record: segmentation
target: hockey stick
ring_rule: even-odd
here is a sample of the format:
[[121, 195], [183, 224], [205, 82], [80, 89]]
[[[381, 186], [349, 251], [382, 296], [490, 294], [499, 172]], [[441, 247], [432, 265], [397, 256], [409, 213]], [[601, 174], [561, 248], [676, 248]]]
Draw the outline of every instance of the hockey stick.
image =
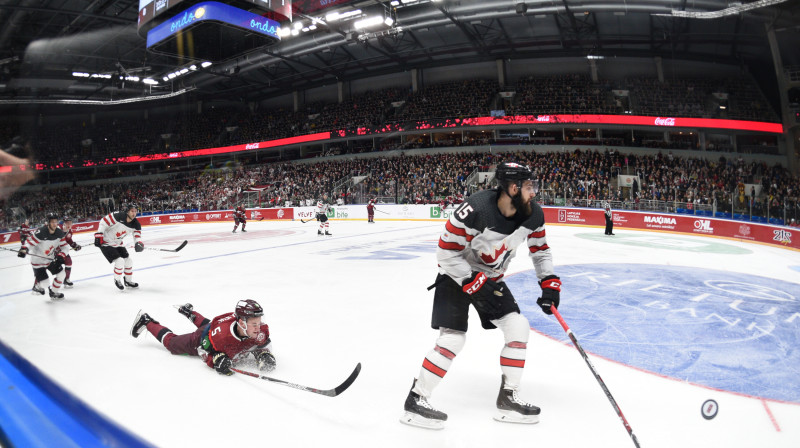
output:
[[389, 215], [387, 214], [391, 214], [390, 213], [379, 210], [376, 207], [374, 210], [381, 213]]
[[[32, 256], [42, 258], [48, 260], [52, 262], [55, 258], [42, 256], [36, 254], [26, 253], [27, 256]], [[13, 249], [4, 247], [0, 247], [0, 249], [12, 252], [19, 253], [19, 249]]]
[[311, 218], [307, 220], [300, 219], [301, 223], [306, 223], [313, 220], [316, 220], [316, 218]]
[[333, 389], [323, 390], [296, 384], [270, 377], [258, 375], [258, 374], [233, 368], [231, 370], [241, 374], [281, 384], [289, 387], [314, 393], [331, 397], [334, 397], [339, 395], [347, 389], [355, 380], [359, 374], [361, 369], [361, 363], [358, 363], [354, 370], [346, 380], [338, 386]]
[[[173, 252], [177, 252], [184, 248], [188, 243], [188, 241], [184, 240], [177, 248], [173, 249], [154, 248], [152, 247], [145, 247], [143, 248], [147, 250], [160, 251]], [[135, 248], [135, 246], [128, 246], [128, 248]]]
[[552, 312], [559, 322], [585, 361], [595, 378], [602, 388], [606, 396], [622, 422], [636, 447], [639, 448], [640, 446], [636, 437], [633, 433], [631, 426], [630, 426], [609, 390], [595, 369], [584, 350], [582, 348], [575, 336], [555, 307], [551, 307]]

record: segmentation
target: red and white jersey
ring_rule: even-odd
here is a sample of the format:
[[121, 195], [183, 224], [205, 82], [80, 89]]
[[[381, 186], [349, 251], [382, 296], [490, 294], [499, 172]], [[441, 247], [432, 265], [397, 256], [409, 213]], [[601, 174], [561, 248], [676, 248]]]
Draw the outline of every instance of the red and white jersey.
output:
[[47, 226], [43, 226], [31, 234], [26, 240], [22, 247], [28, 249], [28, 254], [31, 263], [34, 269], [47, 267], [53, 260], [56, 254], [59, 250], [64, 251], [68, 247], [66, 242], [64, 232], [58, 227], [52, 234]]
[[[245, 352], [255, 349], [260, 349], [266, 347], [269, 343], [269, 328], [267, 324], [262, 323], [259, 334], [254, 338], [241, 338], [237, 336], [234, 329], [237, 324], [237, 320], [234, 313], [232, 312], [215, 317], [210, 323], [207, 336], [213, 352], [222, 352], [232, 359]], [[213, 367], [213, 360], [211, 356], [205, 356], [204, 359], [209, 367]]]
[[329, 210], [329, 205], [321, 201], [317, 203], [317, 209], [316, 213], [319, 214], [327, 214], [328, 208]]
[[472, 195], [452, 213], [439, 240], [437, 252], [437, 258], [441, 273], [449, 276], [459, 284], [470, 277], [473, 271], [483, 272], [488, 277], [497, 280], [504, 276], [510, 262], [516, 254], [516, 247], [525, 242], [539, 279], [554, 274], [552, 256], [545, 237], [544, 216], [542, 209], [537, 203], [531, 203], [534, 212], [526, 218], [519, 213], [514, 217], [508, 219], [502, 215], [497, 206], [498, 190], [484, 190]]
[[23, 235], [26, 238], [30, 236], [36, 229], [31, 227], [26, 224], [22, 224], [18, 229], [18, 231], [20, 235], [20, 239], [23, 239]]
[[[70, 231], [66, 232], [65, 235], [66, 247], [59, 249], [66, 255], [68, 255], [71, 248], [74, 248], [78, 245], [73, 241], [72, 237], [73, 238], [72, 230], [70, 228]], [[63, 227], [61, 230], [63, 231]]]
[[128, 217], [125, 212], [117, 212], [108, 214], [100, 220], [98, 229], [95, 235], [102, 234], [105, 242], [102, 246], [121, 247], [125, 245], [124, 238], [129, 235], [133, 236], [135, 242], [141, 241], [141, 225], [135, 217], [131, 222], [126, 222]]
[[369, 213], [371, 213], [374, 209], [374, 202], [371, 200], [370, 200], [367, 205], [368, 214]]
[[246, 211], [244, 207], [240, 206], [235, 209], [234, 210], [234, 217], [238, 219], [246, 219]]

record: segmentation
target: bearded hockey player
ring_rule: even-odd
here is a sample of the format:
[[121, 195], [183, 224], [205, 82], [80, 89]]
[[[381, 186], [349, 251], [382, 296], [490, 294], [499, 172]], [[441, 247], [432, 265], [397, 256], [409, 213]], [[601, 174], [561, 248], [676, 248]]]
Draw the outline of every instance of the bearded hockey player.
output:
[[134, 204], [127, 204], [121, 211], [108, 214], [100, 220], [99, 227], [94, 236], [94, 245], [100, 249], [108, 262], [114, 265], [114, 281], [117, 288], [121, 290], [128, 288], [138, 288], [138, 284], [133, 280], [133, 262], [125, 246], [124, 238], [128, 235], [132, 235], [135, 243], [134, 247], [136, 252], [141, 252], [145, 249], [141, 239], [141, 226], [136, 217], [138, 213], [138, 207]]
[[436, 281], [432, 315], [432, 328], [440, 330], [434, 347], [426, 356], [405, 402], [402, 423], [434, 429], [442, 428], [447, 418], [445, 413], [435, 409], [428, 401], [433, 391], [446, 374], [465, 343], [470, 304], [476, 309], [484, 329], [498, 328], [503, 332], [504, 344], [500, 353], [501, 382], [497, 398], [495, 419], [503, 422], [538, 423], [539, 408], [520, 399], [518, 394], [526, 358], [526, 352], [530, 329], [503, 277], [518, 246], [522, 244], [532, 261], [543, 292], [537, 302], [545, 313], [552, 314], [551, 307], [558, 307], [560, 298], [560, 280], [554, 273], [551, 253], [545, 238], [544, 215], [540, 206], [533, 201], [536, 192], [532, 173], [527, 167], [514, 163], [502, 163], [496, 169], [497, 189], [477, 192], [457, 208], [448, 221], [438, 243], [437, 256], [439, 271]]

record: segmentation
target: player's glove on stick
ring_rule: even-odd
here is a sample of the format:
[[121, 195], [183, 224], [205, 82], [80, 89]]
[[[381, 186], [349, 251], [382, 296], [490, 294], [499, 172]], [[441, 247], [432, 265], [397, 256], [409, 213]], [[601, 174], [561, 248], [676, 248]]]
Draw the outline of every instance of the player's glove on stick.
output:
[[75, 251], [80, 251], [82, 248], [82, 246], [78, 244], [76, 244], [74, 248]]
[[276, 360], [274, 356], [270, 352], [266, 351], [262, 351], [260, 352], [256, 352], [254, 356], [257, 362], [259, 370], [268, 372], [273, 371], [276, 367]]
[[499, 312], [501, 308], [501, 304], [500, 299], [503, 299], [504, 286], [491, 280], [482, 272], [473, 272], [472, 277], [462, 282], [462, 290], [470, 296], [476, 309], [484, 313], [493, 314]]
[[58, 252], [54, 258], [53, 262], [56, 266], [60, 266], [65, 264], [66, 262], [66, 255], [62, 252]]
[[542, 279], [539, 283], [542, 289], [542, 296], [537, 301], [537, 303], [545, 314], [552, 315], [552, 307], [558, 308], [560, 301], [561, 282], [559, 276], [551, 275]]
[[28, 253], [28, 248], [23, 247], [18, 251], [17, 256], [20, 258], [25, 258]]
[[233, 371], [231, 370], [232, 362], [228, 356], [224, 353], [217, 353], [213, 355], [213, 361], [214, 369], [220, 374], [229, 376], [233, 374]]
[[137, 241], [134, 246], [135, 252], [141, 252], [144, 250], [144, 246], [142, 242], [141, 241]]
[[100, 247], [105, 243], [102, 233], [95, 233], [94, 236], [94, 245], [99, 248]]

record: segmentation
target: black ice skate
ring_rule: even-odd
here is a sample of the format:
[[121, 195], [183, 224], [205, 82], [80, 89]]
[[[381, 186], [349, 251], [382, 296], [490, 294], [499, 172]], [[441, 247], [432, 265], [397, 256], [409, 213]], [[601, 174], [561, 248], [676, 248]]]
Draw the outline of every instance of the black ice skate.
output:
[[189, 303], [187, 303], [183, 305], [174, 305], [178, 310], [178, 312], [186, 317], [191, 321], [194, 319], [193, 312], [193, 305]]
[[326, 230], [325, 233], [326, 236], [331, 236], [333, 235]]
[[243, 228], [242, 230], [243, 234], [245, 232], [247, 232], [246, 229]]
[[71, 288], [75, 285], [70, 280], [66, 279], [64, 281], [64, 286], [68, 288]]
[[501, 382], [501, 388], [496, 402], [498, 411], [494, 418], [495, 420], [503, 422], [533, 424], [539, 422], [540, 408], [520, 400], [515, 390], [505, 389], [505, 376], [503, 375]]
[[64, 293], [54, 292], [52, 288], [48, 288], [49, 290], [49, 294], [50, 298], [52, 301], [56, 301], [63, 300], [64, 298]]
[[131, 329], [131, 335], [136, 338], [146, 329], [146, 325], [151, 322], [159, 323], [153, 319], [146, 313], [143, 313], [141, 309], [137, 315], [134, 321], [133, 325]]
[[44, 289], [37, 283], [35, 283], [32, 289], [32, 293], [35, 294], [43, 295], [46, 293]]
[[138, 288], [138, 283], [130, 281], [129, 281], [126, 279], [124, 279], [124, 283], [125, 287], [132, 288]]
[[124, 290], [125, 288], [122, 281], [115, 279], [114, 278], [115, 286], [120, 290]]
[[319, 236], [323, 235], [323, 232], [320, 230], [318, 230], [318, 234]]
[[444, 429], [444, 423], [447, 419], [447, 414], [437, 410], [429, 403], [425, 397], [419, 395], [413, 391], [416, 380], [416, 378], [404, 404], [405, 414], [401, 417], [400, 422], [408, 425], [431, 429]]
[[232, 233], [236, 233], [236, 230], [238, 229], [234, 228], [232, 232]]

